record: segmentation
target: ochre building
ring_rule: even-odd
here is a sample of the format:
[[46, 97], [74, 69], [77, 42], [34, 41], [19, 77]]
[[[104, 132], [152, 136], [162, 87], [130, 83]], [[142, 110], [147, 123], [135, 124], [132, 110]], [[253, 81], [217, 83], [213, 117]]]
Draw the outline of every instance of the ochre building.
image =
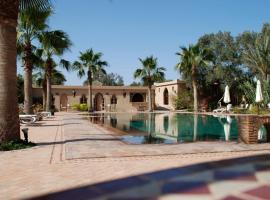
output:
[[[146, 111], [148, 108], [148, 91], [147, 87], [139, 86], [93, 86], [92, 94], [93, 104], [92, 104], [95, 111], [127, 112]], [[52, 92], [53, 102], [57, 110], [61, 111], [65, 111], [71, 108], [73, 104], [78, 104], [87, 103], [89, 106], [88, 86], [74, 86], [52, 85]], [[185, 82], [177, 80], [168, 82], [154, 84], [152, 89], [153, 105], [157, 108], [163, 108], [169, 110], [174, 110], [173, 98], [177, 96], [182, 89], [185, 88]], [[42, 88], [34, 87], [33, 90], [33, 94], [34, 98], [38, 98], [42, 99]]]

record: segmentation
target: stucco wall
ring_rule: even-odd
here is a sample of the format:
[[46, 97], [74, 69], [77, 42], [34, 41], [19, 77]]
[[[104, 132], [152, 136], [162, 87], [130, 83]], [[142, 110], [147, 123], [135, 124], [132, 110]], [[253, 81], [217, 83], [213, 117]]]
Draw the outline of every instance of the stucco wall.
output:
[[[148, 101], [147, 92], [147, 88], [143, 87], [113, 87], [106, 86], [100, 87], [93, 88], [93, 107], [94, 105], [94, 101], [96, 94], [100, 93], [104, 99], [104, 110], [110, 111], [127, 112], [137, 111], [143, 108], [146, 110], [147, 108], [147, 99]], [[65, 105], [61, 105], [61, 97], [66, 96], [67, 98], [67, 103], [70, 107], [75, 104], [79, 104], [81, 99], [82, 95], [86, 95], [88, 106], [89, 104], [88, 91], [88, 87], [56, 86], [52, 86], [52, 94], [54, 98], [54, 103], [55, 107], [59, 110], [66, 110]], [[138, 102], [134, 103], [130, 101], [130, 93], [138, 93], [142, 94], [144, 98], [144, 102]], [[42, 97], [42, 92], [41, 88], [33, 88], [33, 97]], [[111, 99], [114, 94], [117, 99], [117, 104], [113, 105], [111, 103]], [[77, 93], [73, 97], [73, 89]]]
[[[176, 81], [172, 81], [163, 83], [156, 83], [155, 86], [155, 103], [157, 108], [163, 108], [171, 110], [174, 110], [174, 103], [173, 99], [177, 97], [181, 92], [181, 91], [185, 90], [186, 86], [185, 87], [185, 82], [177, 80]], [[168, 92], [168, 105], [165, 105], [164, 102], [164, 92], [167, 88]]]

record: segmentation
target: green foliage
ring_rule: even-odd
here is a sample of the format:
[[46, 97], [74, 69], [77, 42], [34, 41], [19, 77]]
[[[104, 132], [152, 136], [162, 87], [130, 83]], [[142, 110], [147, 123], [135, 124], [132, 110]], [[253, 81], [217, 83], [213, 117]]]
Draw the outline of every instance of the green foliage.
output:
[[174, 107], [177, 110], [191, 108], [192, 106], [192, 94], [190, 94], [190, 92], [186, 90], [182, 91], [177, 97], [173, 97], [172, 99]]
[[243, 62], [254, 72], [258, 74], [260, 79], [266, 80], [269, 81], [270, 71], [270, 24], [264, 24], [264, 25], [261, 32], [257, 34], [255, 38], [255, 42], [251, 45], [251, 44], [245, 46], [243, 50], [242, 59], [243, 57]]
[[131, 86], [141, 86], [144, 85], [140, 82], [133, 81], [130, 85]]
[[72, 107], [73, 110], [82, 111], [88, 111], [88, 107], [87, 104], [76, 104], [72, 105]]
[[[241, 83], [239, 87], [241, 88], [241, 90], [245, 97], [247, 103], [251, 104], [255, 104], [256, 92], [256, 82], [252, 81], [248, 81]], [[270, 84], [266, 81], [262, 81], [262, 85], [263, 99], [262, 105], [265, 105], [265, 108], [267, 104], [270, 103]]]
[[138, 78], [142, 80], [144, 86], [145, 85], [151, 86], [155, 83], [153, 82], [161, 82], [165, 80], [165, 72], [167, 70], [163, 67], [158, 67], [158, 65], [157, 58], [155, 58], [152, 56], [148, 57], [147, 57], [144, 59], [139, 58], [140, 61], [142, 66], [135, 71], [134, 74], [134, 78]]
[[29, 148], [34, 146], [37, 145], [31, 142], [28, 143], [23, 140], [16, 140], [14, 141], [8, 141], [10, 142], [0, 144], [0, 151], [6, 151], [17, 150], [27, 148]]
[[[123, 86], [124, 84], [124, 82], [123, 77], [115, 73], [103, 74], [105, 73], [99, 72], [93, 77], [93, 84], [94, 86], [96, 81], [97, 84], [96, 85], [110, 86]], [[83, 85], [88, 85], [89, 82], [88, 79], [85, 81], [84, 81]]]
[[42, 112], [43, 110], [43, 105], [41, 104], [33, 104], [32, 107], [34, 113]]

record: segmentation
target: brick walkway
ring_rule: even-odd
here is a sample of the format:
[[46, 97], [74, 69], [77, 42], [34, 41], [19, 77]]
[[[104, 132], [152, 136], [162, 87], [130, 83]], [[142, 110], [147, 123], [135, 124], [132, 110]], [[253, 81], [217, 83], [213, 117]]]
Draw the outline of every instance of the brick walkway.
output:
[[[263, 191], [268, 190], [270, 173], [264, 170], [268, 170], [269, 161], [268, 156], [254, 157], [254, 161], [250, 160], [241, 160], [233, 161], [238, 165], [240, 161], [245, 161], [245, 165], [235, 166], [235, 171], [243, 171], [243, 173], [230, 173], [226, 175], [223, 169], [219, 173], [218, 168], [225, 168], [225, 164], [212, 163], [212, 165], [196, 165], [202, 169], [209, 168], [207, 173], [203, 169], [200, 173], [191, 170], [185, 174], [185, 179], [196, 179], [196, 183], [189, 183], [187, 187], [182, 187], [178, 179], [183, 179], [181, 170], [185, 172], [184, 166], [210, 161], [216, 161], [227, 159], [264, 154], [269, 154], [269, 145], [239, 145], [232, 143], [204, 143], [173, 145], [128, 145], [121, 142], [118, 137], [108, 131], [81, 119], [78, 115], [70, 113], [58, 113], [55, 118], [43, 121], [36, 125], [30, 127], [29, 136], [30, 140], [39, 144], [38, 146], [30, 149], [8, 152], [0, 152], [0, 199], [13, 199], [32, 198], [42, 195], [55, 194], [51, 196], [44, 196], [44, 198], [55, 199], [88, 199], [96, 197], [100, 199], [122, 199], [141, 198], [145, 199], [167, 198], [177, 198], [176, 194], [182, 193], [196, 199], [194, 189], [204, 192], [209, 191], [203, 197], [199, 191], [200, 199], [221, 199], [231, 194], [244, 198], [246, 194], [251, 199], [264, 199], [254, 195], [253, 187]], [[245, 183], [239, 182], [231, 184], [228, 179], [228, 175], [231, 179], [240, 178], [249, 180], [253, 183], [239, 191], [237, 186], [241, 186]], [[216, 179], [208, 180], [206, 174], [209, 172]], [[256, 159], [257, 166], [250, 166]], [[205, 189], [205, 185], [214, 184], [209, 188]], [[152, 179], [158, 176], [160, 180]], [[250, 179], [250, 174], [255, 176]], [[194, 192], [185, 193], [191, 190]]]

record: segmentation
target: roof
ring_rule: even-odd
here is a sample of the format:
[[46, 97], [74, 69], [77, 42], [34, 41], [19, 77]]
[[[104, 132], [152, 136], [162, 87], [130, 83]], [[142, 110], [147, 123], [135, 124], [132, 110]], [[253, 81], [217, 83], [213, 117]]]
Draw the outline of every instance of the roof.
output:
[[[147, 90], [147, 87], [141, 86], [92, 86], [93, 90]], [[52, 85], [52, 89], [68, 89], [70, 90], [75, 89], [88, 89], [88, 86], [74, 86], [58, 85]], [[35, 86], [32, 88], [36, 88], [38, 89], [42, 87], [35, 87]]]
[[154, 86], [158, 87], [172, 85], [185, 84], [186, 82], [182, 80], [177, 80], [179, 79], [171, 81], [170, 81], [159, 83], [155, 83]]

